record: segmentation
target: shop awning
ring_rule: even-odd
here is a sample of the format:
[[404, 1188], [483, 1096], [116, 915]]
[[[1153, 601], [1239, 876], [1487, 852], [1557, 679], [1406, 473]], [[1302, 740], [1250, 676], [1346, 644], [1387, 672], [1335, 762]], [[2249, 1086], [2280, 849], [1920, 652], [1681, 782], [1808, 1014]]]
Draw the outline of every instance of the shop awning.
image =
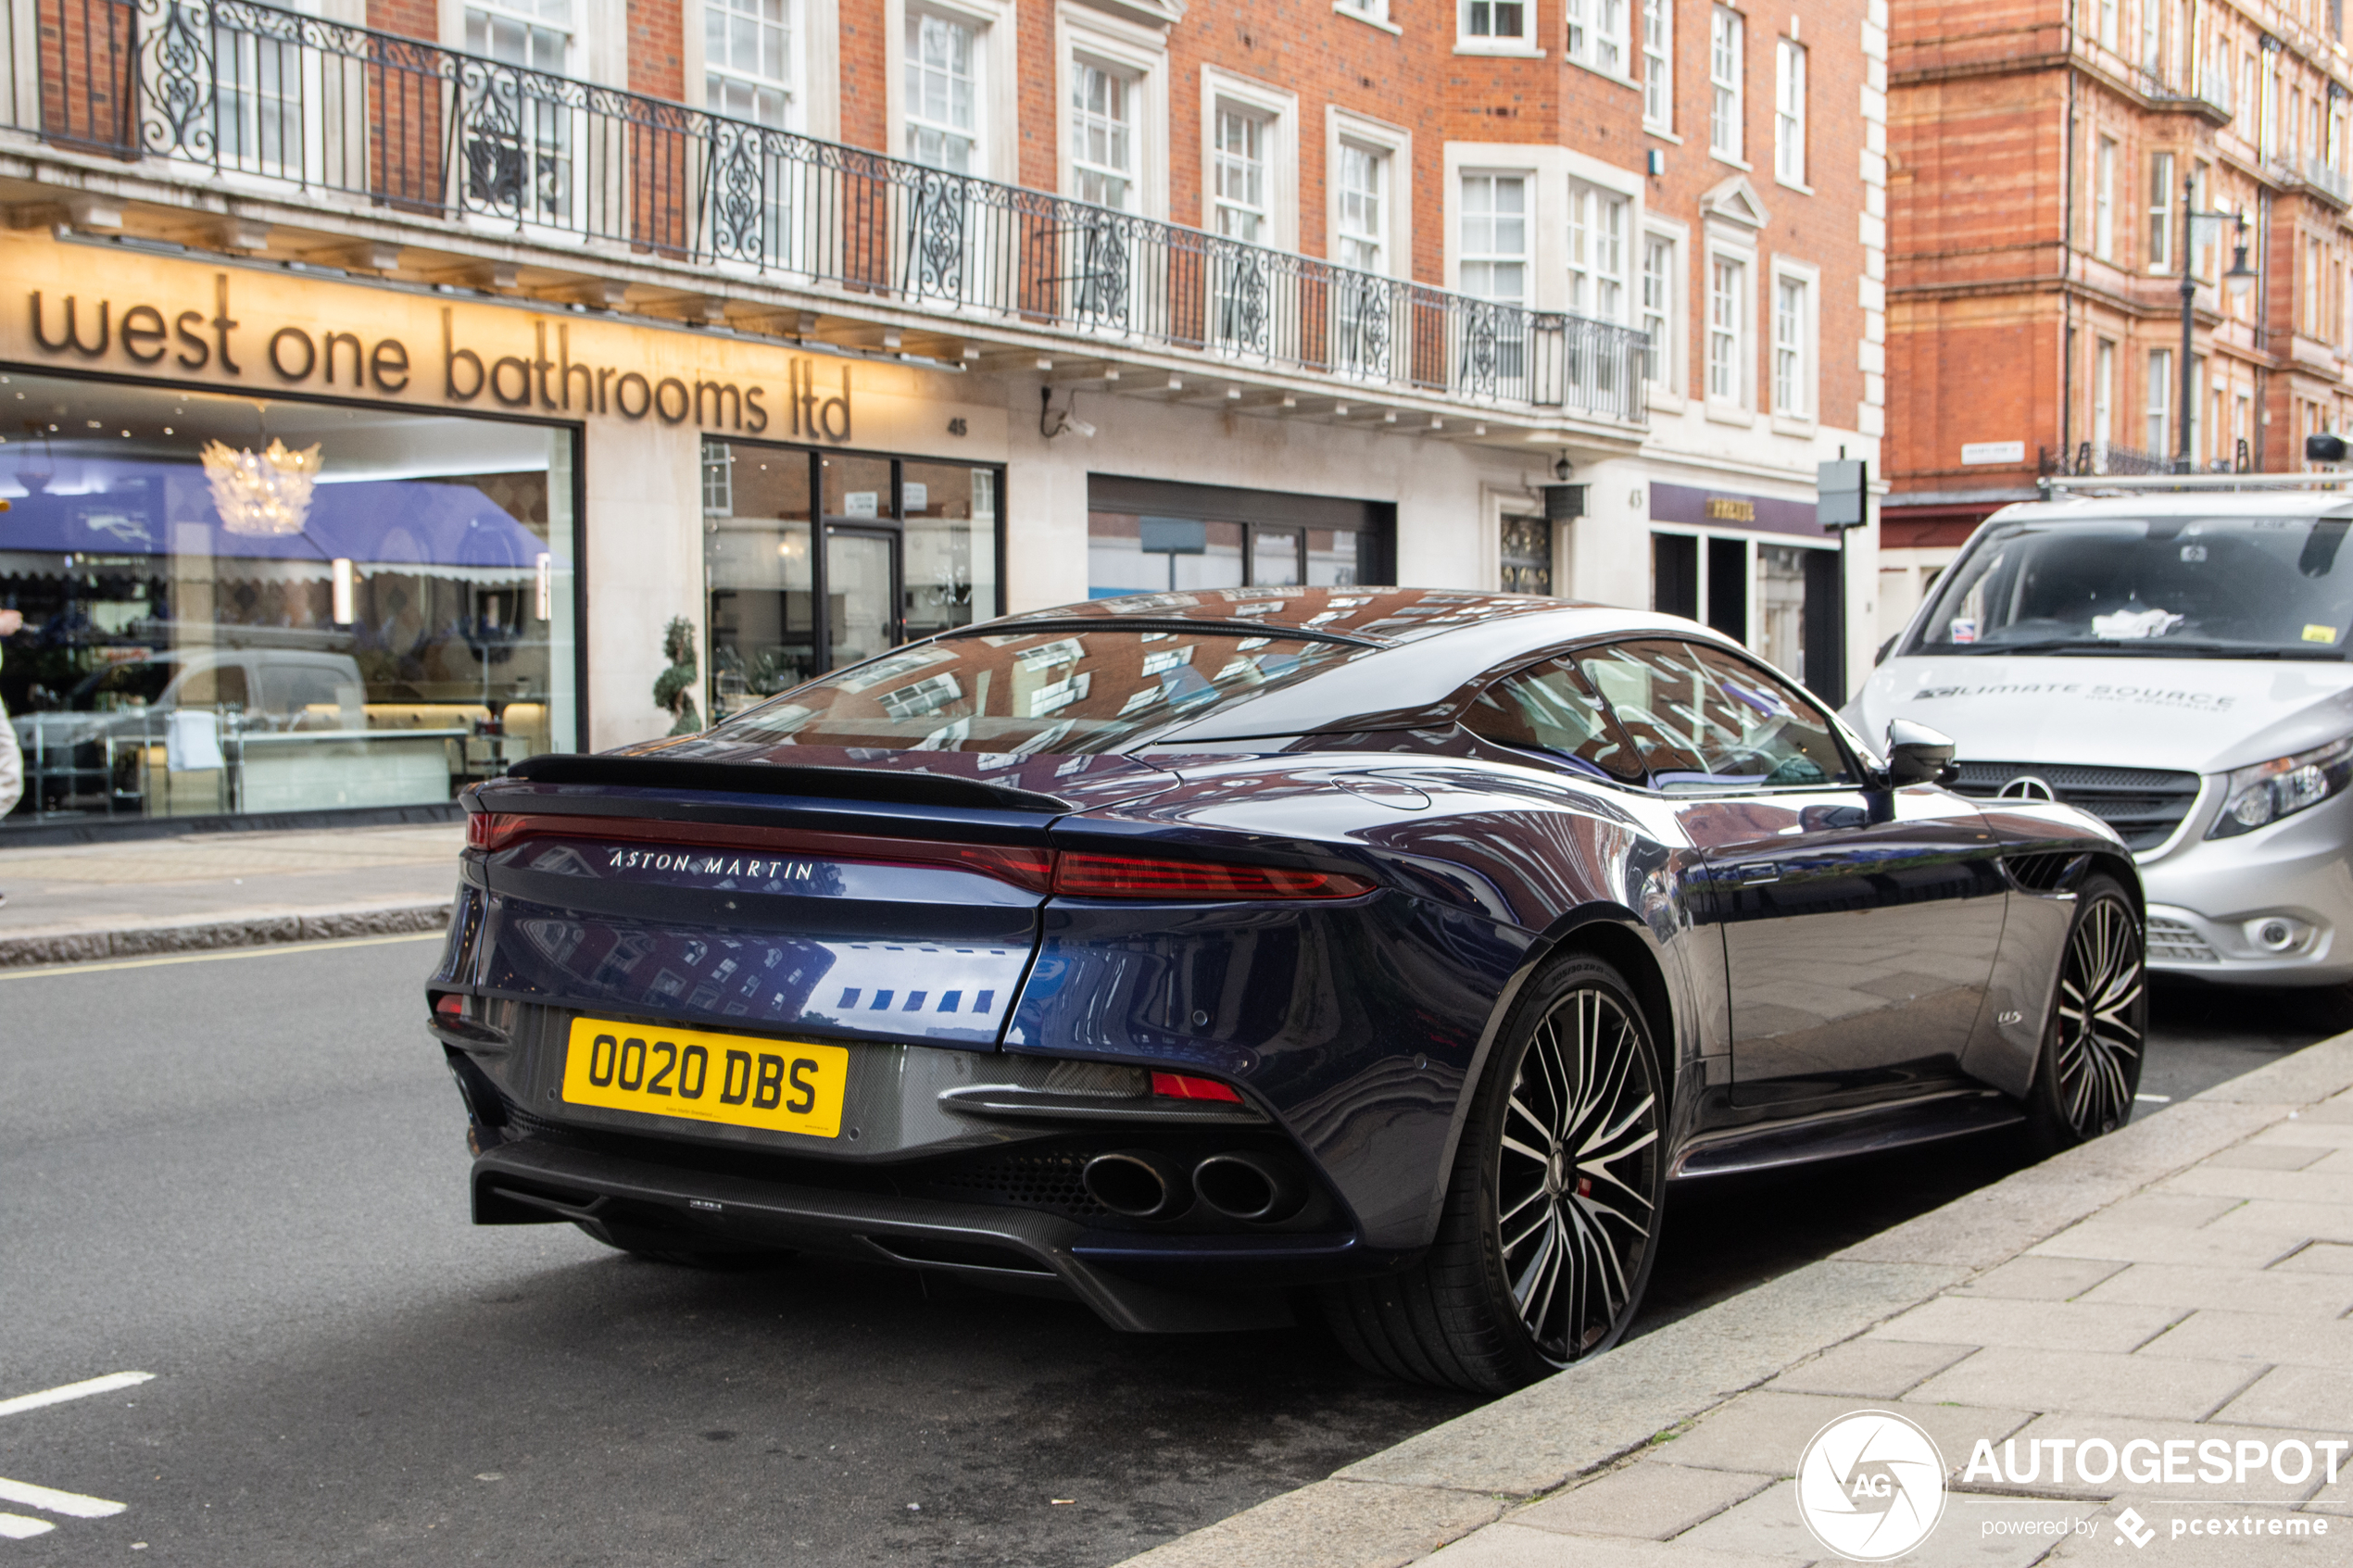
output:
[[344, 558], [384, 571], [453, 569], [510, 572], [533, 571], [547, 544], [472, 483], [414, 480], [322, 481], [316, 486], [302, 533], [281, 536], [240, 535], [222, 526], [201, 467], [186, 464], [88, 461], [74, 490], [11, 496], [12, 508], [0, 516], [0, 552], [108, 557], [207, 553], [222, 559], [324, 562]]

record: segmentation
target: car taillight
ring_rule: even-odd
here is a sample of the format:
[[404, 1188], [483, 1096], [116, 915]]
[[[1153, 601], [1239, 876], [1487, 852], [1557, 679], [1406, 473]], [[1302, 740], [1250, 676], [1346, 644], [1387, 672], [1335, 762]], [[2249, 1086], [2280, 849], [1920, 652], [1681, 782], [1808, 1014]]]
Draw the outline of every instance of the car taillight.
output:
[[1240, 1102], [1242, 1097], [1232, 1087], [1218, 1081], [1189, 1075], [1155, 1072], [1151, 1074], [1152, 1095], [1159, 1097], [1201, 1100]]
[[890, 864], [951, 867], [980, 872], [1043, 895], [1051, 889], [1053, 852], [1045, 848], [965, 844], [785, 828], [737, 826], [646, 819], [479, 812], [469, 818], [468, 845], [493, 852], [529, 836], [546, 836], [664, 845], [731, 858], [751, 853]]
[[1097, 898], [1151, 900], [1281, 900], [1352, 898], [1372, 892], [1377, 884], [1361, 876], [1302, 868], [1166, 859], [1021, 847], [965, 844], [786, 828], [731, 826], [650, 819], [477, 811], [467, 818], [467, 843], [471, 848], [495, 853], [528, 837], [541, 836], [666, 845], [721, 856], [765, 853], [875, 863], [953, 867], [991, 876], [1035, 893]]
[[1107, 898], [1231, 900], [1353, 898], [1374, 890], [1374, 883], [1350, 874], [1297, 868], [1161, 859], [1063, 850], [1054, 868], [1053, 890], [1057, 895]]
[[530, 819], [515, 813], [471, 812], [467, 818], [466, 842], [469, 847], [496, 851], [520, 836]]

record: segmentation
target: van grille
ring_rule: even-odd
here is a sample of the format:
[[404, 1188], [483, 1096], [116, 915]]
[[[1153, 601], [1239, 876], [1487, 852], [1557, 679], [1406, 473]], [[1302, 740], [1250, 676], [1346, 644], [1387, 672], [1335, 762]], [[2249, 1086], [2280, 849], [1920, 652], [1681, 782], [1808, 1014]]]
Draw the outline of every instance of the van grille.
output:
[[2150, 961], [2161, 963], [2218, 963], [2219, 957], [2192, 926], [2177, 919], [2151, 915], [2146, 922], [2146, 956]]
[[2195, 772], [2072, 765], [1963, 760], [1956, 791], [1975, 798], [1995, 798], [2014, 779], [2040, 779], [2058, 801], [2085, 809], [2108, 823], [2133, 850], [2154, 848], [2171, 836], [2194, 806], [2201, 780]]

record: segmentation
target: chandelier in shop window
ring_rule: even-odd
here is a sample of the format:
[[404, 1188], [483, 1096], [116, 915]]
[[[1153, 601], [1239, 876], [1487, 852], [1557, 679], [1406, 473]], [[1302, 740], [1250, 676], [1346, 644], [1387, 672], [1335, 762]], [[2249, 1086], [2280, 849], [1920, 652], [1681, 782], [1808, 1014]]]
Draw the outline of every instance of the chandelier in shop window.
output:
[[306, 522], [315, 483], [322, 465], [319, 444], [296, 452], [274, 437], [263, 452], [232, 448], [218, 440], [207, 443], [200, 455], [222, 523], [232, 533], [269, 536], [300, 533]]

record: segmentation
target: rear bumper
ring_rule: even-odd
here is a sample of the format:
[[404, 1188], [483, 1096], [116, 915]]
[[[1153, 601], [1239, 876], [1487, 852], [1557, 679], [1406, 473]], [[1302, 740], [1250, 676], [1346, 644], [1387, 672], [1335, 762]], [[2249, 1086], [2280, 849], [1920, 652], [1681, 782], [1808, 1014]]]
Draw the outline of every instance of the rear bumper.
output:
[[1118, 1330], [1154, 1333], [1205, 1332], [1280, 1326], [1291, 1322], [1289, 1288], [1316, 1281], [1385, 1271], [1404, 1260], [1371, 1256], [1346, 1235], [1179, 1236], [1089, 1230], [1075, 1221], [1031, 1210], [804, 1185], [686, 1168], [526, 1136], [500, 1142], [477, 1157], [471, 1180], [476, 1223], [574, 1223], [607, 1239], [656, 1236], [678, 1248], [782, 1247], [952, 1273], [1002, 1288], [1076, 1298]]

